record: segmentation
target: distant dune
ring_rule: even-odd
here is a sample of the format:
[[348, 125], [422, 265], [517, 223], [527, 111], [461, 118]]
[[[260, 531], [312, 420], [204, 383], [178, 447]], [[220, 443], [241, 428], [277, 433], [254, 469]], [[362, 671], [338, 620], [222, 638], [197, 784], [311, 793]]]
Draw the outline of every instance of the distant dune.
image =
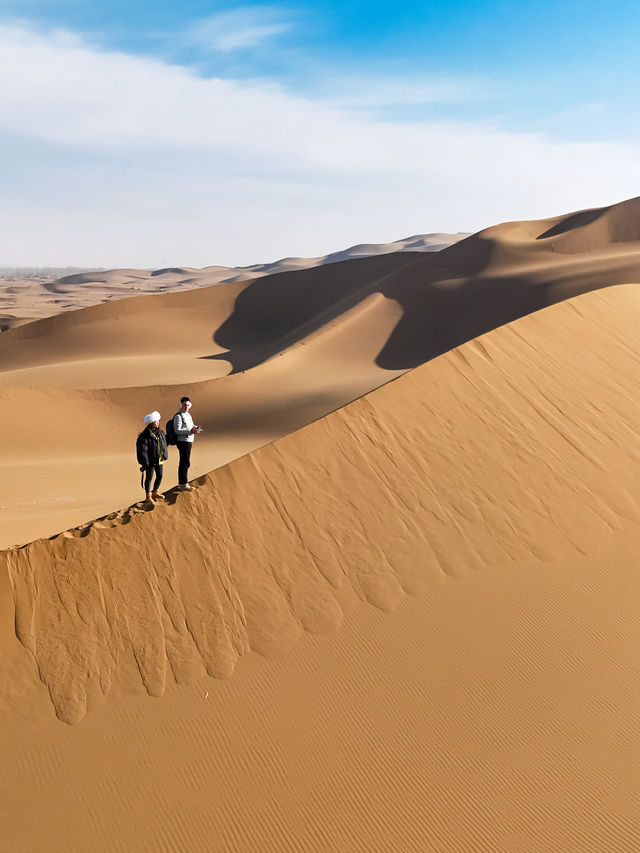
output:
[[[497, 225], [441, 251], [382, 254], [193, 290], [114, 301], [24, 325], [0, 335], [0, 413], [5, 424], [20, 416], [18, 434], [0, 450], [3, 473], [0, 569], [0, 705], [10, 819], [3, 833], [9, 849], [461, 851], [472, 853], [635, 853], [640, 848], [638, 703], [640, 699], [639, 461], [640, 198], [611, 207], [546, 220]], [[194, 450], [196, 492], [169, 491], [166, 505], [141, 506], [133, 445], [144, 412], [159, 406], [165, 420], [184, 391], [194, 399], [194, 417], [206, 427]], [[175, 484], [172, 457], [166, 486]]]
[[[0, 548], [50, 534], [133, 502], [138, 494], [131, 449], [144, 413], [157, 408], [165, 418], [173, 413], [182, 392], [194, 397], [194, 413], [206, 428], [194, 457], [194, 475], [203, 474], [332, 411], [426, 361], [515, 318], [586, 291], [638, 279], [638, 242], [626, 238], [640, 235], [619, 225], [626, 209], [631, 220], [640, 202], [633, 200], [611, 208], [536, 222], [510, 223], [487, 229], [437, 253], [401, 252], [356, 259], [244, 281], [109, 302], [32, 323], [0, 334], [0, 414], [8, 419], [16, 407], [39, 415], [22, 426], [19, 444], [0, 447], [0, 459], [8, 472], [0, 524]], [[73, 430], [58, 427], [61, 416], [72, 409]], [[612, 240], [592, 248], [605, 231]], [[40, 421], [54, 427], [43, 432]]]
[[438, 251], [464, 238], [466, 234], [433, 233], [414, 236], [386, 244], [360, 244], [341, 251], [317, 258], [285, 258], [271, 263], [240, 267], [210, 266], [202, 269], [186, 267], [174, 267], [155, 270], [119, 269], [83, 272], [76, 272], [59, 277], [53, 269], [48, 276], [45, 270], [0, 270], [0, 332], [49, 316], [143, 293], [165, 293], [229, 282], [244, 281], [275, 273], [308, 268], [354, 258], [373, 256], [401, 251]]

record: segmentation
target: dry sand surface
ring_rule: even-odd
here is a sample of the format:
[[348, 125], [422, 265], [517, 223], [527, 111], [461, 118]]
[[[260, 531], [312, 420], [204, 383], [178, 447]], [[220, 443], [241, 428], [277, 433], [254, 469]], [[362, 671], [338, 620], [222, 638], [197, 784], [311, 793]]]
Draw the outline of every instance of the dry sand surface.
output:
[[274, 262], [243, 267], [210, 266], [203, 268], [177, 267], [154, 270], [119, 269], [72, 273], [61, 276], [53, 270], [0, 270], [0, 332], [40, 319], [68, 311], [143, 294], [178, 292], [215, 284], [249, 280], [276, 273], [313, 267], [350, 259], [380, 255], [401, 251], [438, 251], [451, 245], [469, 235], [459, 234], [432, 233], [419, 235], [384, 244], [359, 244], [338, 252], [315, 258], [287, 257]]
[[[135, 502], [141, 492], [132, 448], [144, 414], [157, 408], [165, 419], [174, 413], [183, 392], [193, 397], [195, 419], [206, 428], [194, 452], [193, 476], [204, 474], [347, 403], [424, 362], [517, 317], [585, 291], [638, 280], [638, 242], [617, 240], [632, 219], [640, 236], [637, 201], [602, 211], [531, 223], [512, 223], [491, 228], [438, 253], [402, 252], [340, 262], [248, 281], [115, 301], [37, 321], [0, 334], [0, 415], [6, 423], [21, 410], [20, 436], [0, 446], [0, 464], [6, 477], [0, 500], [0, 548], [46, 536]], [[176, 466], [170, 461], [164, 487], [176, 484]], [[573, 250], [580, 234], [586, 251]]]
[[[29, 411], [14, 446], [3, 448], [3, 543], [50, 536], [0, 553], [0, 740], [4, 764], [0, 848], [10, 850], [474, 851], [485, 853], [636, 853], [640, 848], [640, 663], [639, 464], [640, 436], [638, 329], [640, 318], [640, 200], [542, 222], [499, 225], [436, 255], [387, 255], [186, 293], [126, 300], [36, 322], [0, 335], [2, 422]], [[186, 388], [209, 437], [195, 446], [197, 489], [152, 508], [114, 499], [130, 471], [139, 414], [159, 404], [164, 410]], [[149, 356], [156, 356], [163, 371], [174, 340], [177, 382], [149, 380]], [[102, 500], [113, 502], [99, 519], [88, 521]], [[199, 361], [210, 364], [210, 375], [192, 373]], [[107, 434], [108, 453], [94, 439]]]

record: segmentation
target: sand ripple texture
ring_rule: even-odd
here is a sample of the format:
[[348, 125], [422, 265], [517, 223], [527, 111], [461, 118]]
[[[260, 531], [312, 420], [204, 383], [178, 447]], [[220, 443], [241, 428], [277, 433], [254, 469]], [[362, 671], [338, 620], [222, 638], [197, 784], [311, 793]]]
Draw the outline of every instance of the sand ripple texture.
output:
[[310, 425], [201, 478], [195, 493], [170, 493], [168, 503], [146, 511], [136, 506], [47, 539], [1, 553], [14, 593], [16, 634], [33, 659], [61, 721], [74, 724], [84, 716], [92, 689], [108, 693], [117, 668], [133, 661], [148, 694], [160, 697], [171, 679], [185, 685], [206, 673], [217, 678], [229, 677], [239, 656], [251, 649], [265, 655], [282, 654], [305, 632], [333, 632], [360, 601], [391, 612], [405, 595], [428, 595], [449, 578], [510, 563], [518, 572], [523, 560], [553, 562], [574, 555], [596, 555], [627, 520], [639, 520], [640, 492], [634, 472], [640, 458], [640, 407], [635, 394], [640, 378], [636, 333], [640, 310], [640, 290], [631, 284], [587, 294], [519, 320], [464, 345]]

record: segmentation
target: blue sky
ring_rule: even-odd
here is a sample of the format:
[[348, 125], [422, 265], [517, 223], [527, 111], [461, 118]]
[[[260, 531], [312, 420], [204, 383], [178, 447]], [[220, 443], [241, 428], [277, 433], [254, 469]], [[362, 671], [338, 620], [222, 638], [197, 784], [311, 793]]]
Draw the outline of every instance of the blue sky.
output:
[[357, 242], [383, 242], [422, 232], [475, 230], [505, 219], [542, 217], [638, 195], [640, 178], [637, 111], [639, 4], [628, 2], [528, 2], [367, 4], [356, 0], [338, 3], [217, 4], [200, 0], [91, 3], [0, 0], [0, 229], [0, 265], [73, 264], [95, 265], [234, 264], [268, 261], [284, 255], [317, 255]]

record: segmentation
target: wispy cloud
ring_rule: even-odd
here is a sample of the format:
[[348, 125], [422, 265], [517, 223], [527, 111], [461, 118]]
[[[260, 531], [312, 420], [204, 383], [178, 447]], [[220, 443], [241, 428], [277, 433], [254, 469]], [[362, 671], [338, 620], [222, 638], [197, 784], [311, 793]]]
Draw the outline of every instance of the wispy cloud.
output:
[[477, 122], [381, 121], [361, 112], [296, 95], [266, 82], [198, 77], [186, 68], [120, 52], [99, 51], [68, 34], [43, 35], [21, 26], [0, 26], [0, 129], [6, 133], [0, 156], [6, 175], [0, 185], [4, 201], [0, 229], [13, 256], [0, 257], [0, 263], [163, 264], [249, 263], [288, 254], [320, 255], [349, 243], [386, 241], [429, 230], [472, 230], [504, 219], [542, 216], [624, 199], [640, 182], [640, 146], [634, 144], [559, 142], [546, 135], [515, 133]]
[[487, 101], [495, 98], [495, 89], [486, 82], [476, 79], [449, 76], [417, 74], [410, 78], [389, 74], [385, 74], [374, 70], [365, 76], [351, 76], [347, 74], [337, 78], [328, 77], [323, 80], [323, 92], [326, 103], [342, 108], [362, 108], [400, 106], [414, 106], [434, 104], [462, 104], [477, 100]]
[[226, 11], [198, 21], [186, 30], [182, 37], [185, 43], [208, 49], [226, 52], [253, 47], [275, 36], [283, 34], [293, 29], [293, 23], [287, 17], [284, 8], [278, 5], [253, 5]]

